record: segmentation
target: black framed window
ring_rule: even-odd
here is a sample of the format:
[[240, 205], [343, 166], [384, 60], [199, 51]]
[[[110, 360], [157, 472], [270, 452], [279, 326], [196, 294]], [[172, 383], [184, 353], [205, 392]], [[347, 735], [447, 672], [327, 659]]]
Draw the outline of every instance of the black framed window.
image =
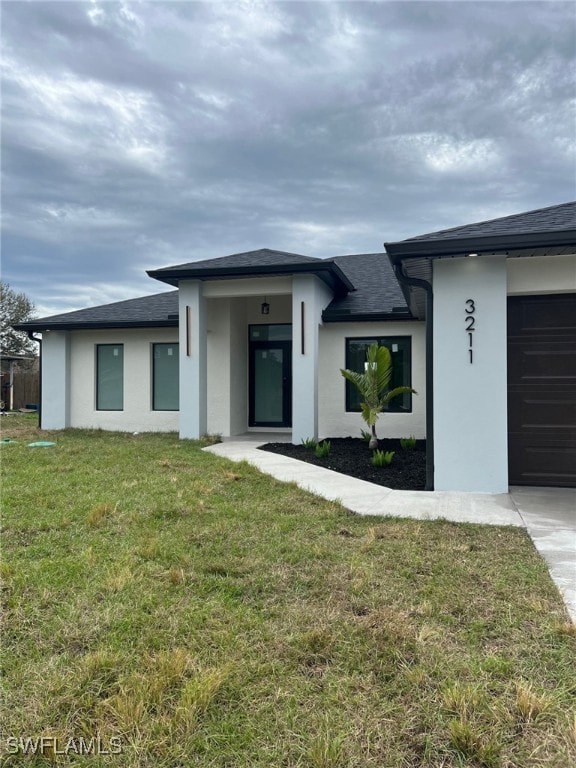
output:
[[97, 344], [96, 349], [96, 410], [123, 410], [123, 377], [124, 371], [123, 344]]
[[153, 343], [152, 348], [152, 410], [169, 411], [179, 411], [179, 343]]
[[249, 326], [249, 341], [269, 341], [292, 340], [292, 324], [254, 324]]
[[[393, 370], [390, 389], [402, 386], [412, 386], [411, 379], [411, 336], [400, 336], [396, 337], [374, 337], [346, 338], [346, 369], [364, 373], [366, 360], [366, 353], [369, 346], [374, 343], [387, 347], [391, 353]], [[346, 395], [346, 412], [359, 412], [362, 399], [356, 387], [349, 381], [345, 379]], [[408, 413], [412, 411], [412, 394], [406, 394], [391, 400], [387, 409], [388, 412]]]

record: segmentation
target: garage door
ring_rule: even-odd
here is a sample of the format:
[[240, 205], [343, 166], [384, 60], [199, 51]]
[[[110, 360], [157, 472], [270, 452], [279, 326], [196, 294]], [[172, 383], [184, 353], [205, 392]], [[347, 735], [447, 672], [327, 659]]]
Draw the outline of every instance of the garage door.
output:
[[576, 486], [576, 295], [567, 295], [511, 297], [508, 300], [508, 408], [509, 485]]

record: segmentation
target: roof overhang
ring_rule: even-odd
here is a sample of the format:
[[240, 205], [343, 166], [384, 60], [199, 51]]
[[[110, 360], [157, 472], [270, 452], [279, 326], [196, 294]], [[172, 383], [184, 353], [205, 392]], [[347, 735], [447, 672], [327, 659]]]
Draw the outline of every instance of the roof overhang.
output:
[[381, 321], [402, 321], [415, 319], [407, 308], [400, 311], [387, 312], [357, 313], [353, 313], [350, 311], [337, 311], [331, 312], [326, 308], [321, 315], [324, 323], [360, 322]]
[[[576, 254], [576, 230], [568, 230], [466, 238], [424, 239], [415, 239], [384, 244], [389, 259], [396, 272], [400, 269], [407, 277], [432, 282], [432, 261], [440, 259], [454, 259], [475, 257], [494, 258], [529, 258]], [[425, 317], [425, 300], [423, 291], [403, 284], [402, 288], [411, 311], [418, 317]]]
[[44, 321], [40, 321], [36, 322], [32, 321], [24, 324], [15, 325], [14, 329], [18, 331], [31, 332], [65, 331], [88, 330], [122, 329], [129, 328], [149, 328], [178, 327], [178, 318], [164, 320], [148, 321], [100, 321], [88, 322], [90, 321], [65, 323], [59, 322], [50, 322], [49, 318]]
[[314, 274], [320, 279], [332, 290], [335, 295], [340, 296], [355, 290], [354, 286], [338, 265], [331, 261], [324, 261], [318, 260], [318, 264], [309, 262], [298, 264], [246, 266], [232, 267], [228, 266], [219, 268], [213, 267], [209, 269], [203, 268], [196, 269], [192, 268], [166, 268], [146, 271], [150, 277], [177, 287], [182, 280], [194, 280], [207, 281], [240, 278], [251, 278], [292, 275], [299, 274]]
[[538, 255], [559, 255], [559, 253], [573, 253], [576, 246], [576, 229], [568, 230], [526, 233], [511, 235], [496, 235], [461, 238], [445, 238], [415, 239], [389, 243], [385, 243], [386, 252], [393, 260], [415, 258], [426, 256], [435, 258], [449, 256], [464, 256], [470, 253], [482, 253], [497, 252], [512, 256], [524, 256], [526, 251], [544, 251]]

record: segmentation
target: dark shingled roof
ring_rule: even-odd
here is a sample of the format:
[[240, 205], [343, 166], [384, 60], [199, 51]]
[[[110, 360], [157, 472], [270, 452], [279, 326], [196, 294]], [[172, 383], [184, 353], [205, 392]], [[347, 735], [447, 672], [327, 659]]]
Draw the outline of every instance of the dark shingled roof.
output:
[[68, 330], [98, 328], [168, 327], [178, 327], [178, 291], [170, 291], [162, 293], [56, 315], [34, 320], [15, 326], [17, 330], [35, 331], [52, 330]]
[[385, 243], [386, 250], [391, 259], [395, 262], [401, 259], [458, 255], [465, 255], [472, 252], [502, 254], [512, 257], [517, 256], [535, 256], [558, 255], [573, 253], [576, 245], [576, 201], [523, 213], [438, 231], [396, 242]]
[[383, 253], [338, 256], [333, 259], [354, 285], [356, 290], [341, 298], [335, 298], [324, 311], [323, 318], [326, 322], [390, 319], [411, 319], [404, 295], [397, 281], [389, 261]]
[[204, 271], [208, 273], [215, 269], [224, 270], [228, 268], [257, 267], [264, 267], [293, 265], [310, 262], [319, 262], [319, 259], [307, 256], [264, 248], [256, 250], [234, 254], [226, 256], [172, 266], [149, 271], [159, 276], [163, 273], [198, 271]]
[[172, 285], [178, 286], [180, 280], [187, 279], [209, 280], [288, 275], [304, 273], [314, 273], [328, 285], [336, 294], [341, 295], [354, 288], [332, 259], [321, 259], [268, 249], [261, 249], [208, 260], [167, 267], [146, 272], [149, 276]]
[[[390, 262], [397, 266], [401, 263], [403, 271], [408, 277], [430, 282], [432, 278], [432, 260], [440, 258], [465, 257], [473, 254], [511, 258], [547, 257], [572, 254], [576, 252], [576, 201], [518, 214], [439, 231], [392, 243], [384, 243]], [[421, 288], [412, 286], [404, 288], [412, 313], [417, 317], [423, 317], [425, 313], [424, 295]]]
[[462, 226], [437, 231], [430, 233], [410, 238], [403, 242], [456, 238], [465, 238], [550, 232], [576, 229], [576, 201], [562, 204]]
[[[224, 258], [191, 263], [193, 267], [204, 267], [212, 274], [215, 267], [224, 261], [229, 267], [234, 265], [236, 258], [245, 266], [254, 266], [253, 253], [269, 265], [300, 265], [311, 263], [315, 269], [329, 268], [337, 275], [341, 275], [337, 282], [338, 289], [346, 282], [356, 288], [350, 292], [338, 291], [334, 299], [322, 314], [326, 322], [353, 320], [405, 319], [411, 317], [401, 290], [388, 260], [383, 253], [347, 255], [326, 260], [283, 253], [265, 249]], [[178, 327], [178, 290], [158, 294], [34, 320], [17, 326], [21, 330], [33, 331], [52, 330], [75, 330], [96, 328], [169, 327]]]
[[[321, 259], [269, 249], [262, 249], [150, 271], [152, 277], [176, 284], [183, 278], [212, 279], [281, 274], [314, 273], [330, 285], [336, 297], [324, 311], [323, 319], [327, 322], [412, 318], [404, 294], [397, 281], [391, 264], [407, 258], [416, 275], [429, 279], [429, 274], [419, 273], [422, 269], [430, 271], [430, 258], [476, 250], [483, 253], [507, 248], [507, 256], [573, 253], [576, 242], [576, 201], [528, 212], [431, 233], [386, 245], [390, 261], [381, 253], [346, 255], [328, 259]], [[16, 330], [35, 331], [65, 329], [151, 327], [177, 327], [178, 291], [172, 291], [34, 320], [16, 326]]]

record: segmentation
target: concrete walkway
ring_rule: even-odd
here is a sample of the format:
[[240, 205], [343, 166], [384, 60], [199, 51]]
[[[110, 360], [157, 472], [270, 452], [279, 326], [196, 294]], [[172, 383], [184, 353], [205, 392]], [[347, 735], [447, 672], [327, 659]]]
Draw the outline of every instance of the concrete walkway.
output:
[[357, 479], [291, 458], [259, 450], [258, 446], [266, 442], [279, 442], [279, 435], [264, 436], [243, 435], [204, 449], [233, 461], [246, 461], [278, 480], [295, 483], [302, 488], [329, 500], [337, 500], [345, 507], [361, 515], [394, 516], [425, 520], [443, 519], [456, 522], [479, 523], [495, 525], [525, 527], [548, 565], [553, 579], [561, 592], [573, 621], [576, 621], [576, 489], [512, 488], [510, 494], [490, 494], [455, 492], [398, 491]]
[[531, 487], [511, 487], [510, 492], [536, 548], [546, 561], [552, 577], [563, 597], [572, 619], [576, 624], [576, 489]]

